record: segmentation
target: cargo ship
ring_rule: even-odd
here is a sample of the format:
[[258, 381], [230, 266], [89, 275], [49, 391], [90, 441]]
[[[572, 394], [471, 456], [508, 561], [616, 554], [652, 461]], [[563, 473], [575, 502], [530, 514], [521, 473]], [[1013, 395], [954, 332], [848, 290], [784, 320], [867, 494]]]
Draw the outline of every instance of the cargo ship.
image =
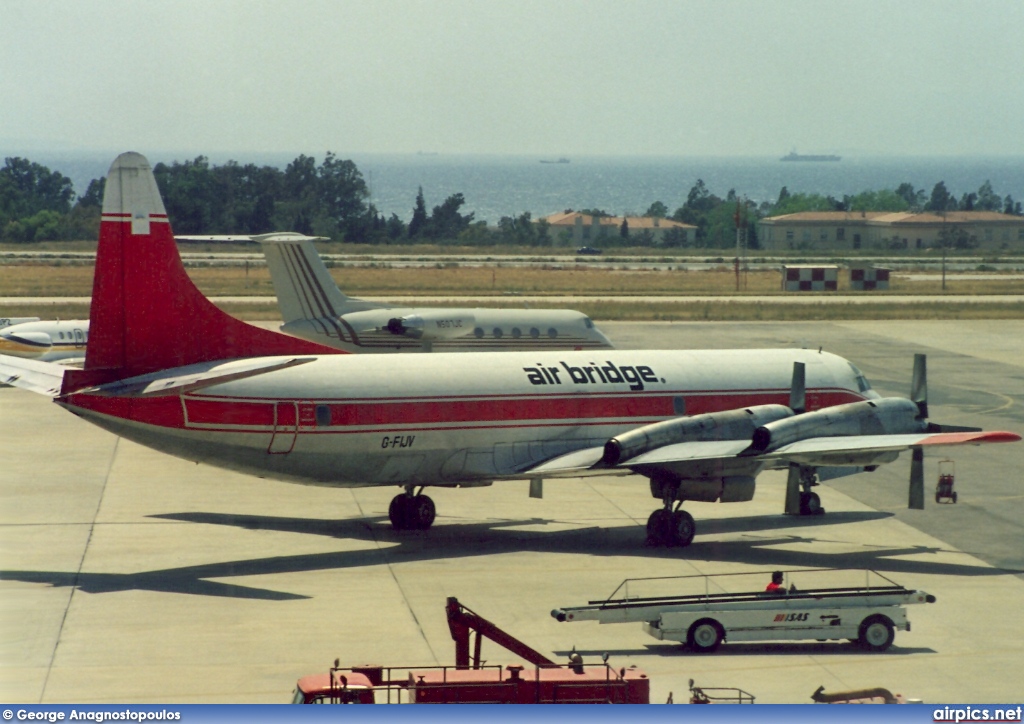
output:
[[779, 160], [784, 161], [823, 162], [837, 162], [841, 160], [841, 156], [834, 155], [799, 154], [792, 150], [791, 152]]

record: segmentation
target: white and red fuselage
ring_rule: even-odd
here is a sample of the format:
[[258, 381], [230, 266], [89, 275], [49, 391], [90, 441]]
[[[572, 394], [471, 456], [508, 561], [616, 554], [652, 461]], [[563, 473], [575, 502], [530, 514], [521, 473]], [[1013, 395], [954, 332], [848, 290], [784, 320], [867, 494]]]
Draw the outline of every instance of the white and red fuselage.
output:
[[[311, 357], [301, 364], [187, 393], [148, 397], [113, 396], [85, 391], [66, 395], [60, 404], [114, 433], [180, 457], [245, 472], [299, 482], [340, 487], [453, 484], [513, 476], [520, 469], [573, 450], [598, 445], [627, 430], [666, 419], [768, 404], [787, 405], [794, 361], [806, 364], [807, 409], [812, 410], [877, 397], [854, 366], [843, 358], [816, 350], [779, 350], [542, 352], [371, 356], [333, 355]], [[160, 378], [171, 379], [192, 369], [163, 371]], [[230, 373], [230, 363], [217, 368]]]

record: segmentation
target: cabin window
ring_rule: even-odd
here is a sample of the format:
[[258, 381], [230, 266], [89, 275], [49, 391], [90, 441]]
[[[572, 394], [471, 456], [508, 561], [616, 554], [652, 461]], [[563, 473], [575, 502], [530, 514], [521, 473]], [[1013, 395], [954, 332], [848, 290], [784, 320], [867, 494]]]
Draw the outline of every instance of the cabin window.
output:
[[330, 407], [327, 405], [317, 405], [315, 409], [316, 422], [317, 426], [329, 426], [331, 423], [331, 416]]
[[530, 336], [534, 339], [538, 339], [540, 335], [540, 332], [538, 328], [534, 327], [532, 327], [529, 332]]
[[512, 337], [516, 339], [518, 339], [522, 336], [522, 332], [518, 327], [514, 327], [511, 331]]
[[476, 327], [473, 332], [474, 336], [479, 339], [484, 337], [485, 333], [483, 329], [480, 327]]
[[553, 327], [548, 329], [547, 333], [549, 338], [553, 339], [557, 338], [558, 334], [558, 332], [556, 328]]
[[63, 332], [59, 332], [59, 337], [62, 341], [64, 338], [64, 334]]
[[673, 411], [675, 415], [680, 416], [685, 415], [685, 399], [680, 396], [673, 396]]
[[503, 336], [503, 332], [501, 328], [495, 327], [492, 332], [494, 338], [499, 339]]

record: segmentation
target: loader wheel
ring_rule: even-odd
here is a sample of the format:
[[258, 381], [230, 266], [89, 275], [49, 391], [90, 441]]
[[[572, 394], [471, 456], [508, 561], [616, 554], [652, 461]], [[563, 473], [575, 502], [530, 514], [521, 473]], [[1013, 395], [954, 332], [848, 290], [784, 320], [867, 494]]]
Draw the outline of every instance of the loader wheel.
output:
[[895, 631], [892, 623], [887, 617], [877, 614], [868, 617], [862, 622], [859, 631], [858, 643], [867, 650], [878, 652], [884, 651], [890, 647], [894, 639]]
[[715, 651], [722, 642], [724, 636], [724, 632], [720, 624], [713, 619], [700, 619], [690, 627], [687, 637], [687, 642], [691, 649], [698, 653], [710, 653]]

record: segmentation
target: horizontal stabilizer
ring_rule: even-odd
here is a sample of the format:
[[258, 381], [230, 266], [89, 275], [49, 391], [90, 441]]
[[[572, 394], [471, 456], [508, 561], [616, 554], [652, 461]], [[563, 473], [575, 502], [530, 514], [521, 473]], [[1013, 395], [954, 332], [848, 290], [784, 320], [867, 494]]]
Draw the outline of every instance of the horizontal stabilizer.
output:
[[59, 394], [66, 368], [58, 364], [0, 354], [0, 384], [4, 384], [51, 397], [55, 397]]
[[101, 396], [128, 397], [155, 397], [184, 394], [208, 387], [293, 367], [312, 361], [312, 357], [305, 358], [244, 360], [222, 363], [206, 363], [177, 370], [172, 377], [164, 373], [156, 373], [110, 383], [91, 389], [80, 391]]
[[265, 234], [249, 235], [175, 235], [176, 241], [199, 243], [205, 242], [214, 243], [229, 243], [294, 242], [304, 240], [312, 241], [319, 240], [328, 240], [330, 237], [312, 237], [296, 232], [273, 232]]

